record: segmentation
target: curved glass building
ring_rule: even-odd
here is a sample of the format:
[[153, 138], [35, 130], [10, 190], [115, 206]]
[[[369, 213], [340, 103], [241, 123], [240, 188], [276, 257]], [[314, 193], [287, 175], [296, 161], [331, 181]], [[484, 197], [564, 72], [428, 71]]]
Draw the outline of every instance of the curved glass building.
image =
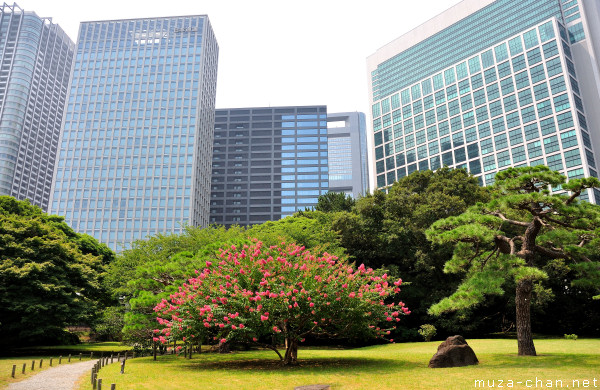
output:
[[27, 199], [47, 211], [54, 167], [74, 48], [74, 44], [59, 26], [52, 23], [51, 18], [41, 18], [32, 12], [25, 12], [15, 4], [11, 6], [5, 3], [0, 9], [0, 194], [13, 196], [19, 199]]

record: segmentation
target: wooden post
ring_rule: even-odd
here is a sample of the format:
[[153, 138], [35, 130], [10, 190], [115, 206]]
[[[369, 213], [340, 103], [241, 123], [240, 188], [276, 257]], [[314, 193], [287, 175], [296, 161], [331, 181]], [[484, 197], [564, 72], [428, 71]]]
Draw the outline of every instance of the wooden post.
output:
[[53, 359], [51, 356], [50, 360], [50, 364], [49, 362], [50, 367], [52, 367], [52, 363]]
[[82, 353], [80, 353], [79, 356], [79, 361], [83, 360], [82, 359]]
[[34, 371], [35, 365], [35, 360], [32, 360], [31, 369], [31, 371]]
[[101, 390], [102, 384], [102, 379], [97, 379], [97, 390]]
[[62, 356], [59, 356], [59, 366], [61, 364], [62, 360]]
[[93, 366], [91, 369], [91, 382], [93, 385], [94, 379], [95, 369]]
[[11, 375], [13, 379], [15, 376], [16, 369], [16, 365], [13, 365], [12, 373]]
[[90, 359], [94, 358], [93, 357], [93, 352], [91, 352], [90, 355]]
[[69, 364], [71, 361], [71, 354], [69, 354], [68, 359]]
[[26, 363], [23, 363], [22, 372], [22, 374], [25, 374], [26, 367]]
[[120, 362], [120, 351], [117, 355], [117, 362]]
[[114, 384], [111, 384], [111, 390], [116, 390], [116, 384], [112, 383]]
[[132, 355], [132, 359], [136, 358], [135, 357], [135, 351], [133, 351]]
[[39, 368], [42, 368], [43, 360], [44, 359], [40, 359]]
[[119, 373], [124, 374], [125, 368], [125, 364], [126, 360], [123, 360], [122, 364], [121, 365], [121, 372]]
[[94, 372], [92, 376], [92, 382], [93, 390], [96, 390], [97, 384], [96, 377], [97, 379], [97, 374]]
[[100, 367], [104, 367], [104, 358], [101, 358], [99, 362], [100, 362]]

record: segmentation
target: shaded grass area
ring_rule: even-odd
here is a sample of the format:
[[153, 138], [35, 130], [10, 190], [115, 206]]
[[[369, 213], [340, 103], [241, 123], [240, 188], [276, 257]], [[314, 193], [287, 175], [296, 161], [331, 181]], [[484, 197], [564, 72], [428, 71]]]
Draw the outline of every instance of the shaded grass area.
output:
[[[188, 389], [192, 388], [215, 389], [292, 389], [296, 386], [315, 384], [328, 384], [334, 389], [475, 389], [475, 380], [495, 380], [498, 388], [498, 380], [502, 379], [505, 388], [508, 380], [512, 380], [515, 388], [532, 388], [525, 385], [527, 380], [555, 381], [560, 380], [572, 387], [573, 380], [590, 380], [597, 379], [596, 385], [600, 388], [600, 339], [568, 340], [536, 340], [538, 357], [520, 357], [516, 355], [516, 340], [484, 340], [468, 340], [480, 360], [480, 365], [449, 369], [428, 369], [427, 364], [440, 342], [395, 344], [346, 350], [322, 349], [299, 349], [299, 365], [291, 367], [281, 367], [273, 351], [246, 351], [222, 355], [210, 353], [196, 354], [192, 360], [171, 355], [159, 356], [156, 362], [150, 357], [127, 360], [125, 374], [119, 374], [120, 366], [116, 364], [105, 367], [99, 372], [104, 384], [117, 383], [117, 389]], [[90, 389], [90, 385], [84, 382], [79, 389]]]
[[133, 349], [131, 346], [125, 345], [119, 342], [100, 342], [96, 343], [84, 343], [72, 345], [43, 346], [21, 348], [17, 350], [24, 350], [49, 351], [50, 354], [53, 351], [68, 351], [87, 352], [106, 352], [115, 351], [115, 352], [129, 350]]

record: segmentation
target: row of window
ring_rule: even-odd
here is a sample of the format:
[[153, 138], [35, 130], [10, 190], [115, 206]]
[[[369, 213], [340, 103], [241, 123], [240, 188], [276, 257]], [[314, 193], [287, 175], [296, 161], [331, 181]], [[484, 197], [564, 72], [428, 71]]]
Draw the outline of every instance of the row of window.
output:
[[435, 170], [443, 166], [455, 166], [455, 168], [467, 168], [474, 176], [511, 166], [519, 166], [520, 163], [533, 166], [543, 164], [550, 166], [554, 170], [561, 170], [576, 167], [583, 164], [579, 149], [574, 149], [561, 153], [545, 157], [544, 161], [541, 142], [537, 141], [527, 145], [527, 149], [523, 146], [504, 151], [494, 155], [467, 161], [467, 151], [462, 148], [416, 162], [413, 155], [410, 160], [402, 154], [395, 157], [396, 168], [391, 164], [392, 169], [385, 174], [378, 174], [377, 179], [377, 186], [381, 188], [392, 184], [397, 180], [417, 170]]
[[[412, 83], [447, 67], [458, 58], [465, 58], [485, 49], [487, 42], [498, 42], [518, 33], [528, 26], [561, 15], [559, 4], [554, 0], [541, 0], [534, 2], [517, 2], [506, 0], [498, 0], [445, 29], [435, 34], [384, 62], [378, 65], [372, 76], [373, 90], [373, 100], [378, 100], [403, 88], [401, 84]], [[554, 37], [554, 27], [552, 20], [509, 40], [510, 55], [514, 55], [532, 47], [540, 42], [544, 42]], [[507, 52], [503, 42], [496, 51], [488, 50], [481, 57], [484, 67], [494, 63], [494, 53], [500, 62]], [[479, 61], [479, 55], [473, 58]]]

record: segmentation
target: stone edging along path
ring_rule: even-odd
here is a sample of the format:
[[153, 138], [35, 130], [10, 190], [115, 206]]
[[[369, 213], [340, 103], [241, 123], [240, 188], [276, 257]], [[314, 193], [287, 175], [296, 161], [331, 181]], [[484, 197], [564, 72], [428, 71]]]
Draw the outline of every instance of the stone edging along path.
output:
[[6, 389], [9, 390], [73, 390], [78, 380], [85, 374], [89, 373], [93, 366], [97, 363], [96, 359], [84, 362], [68, 364], [47, 369], [22, 381], [10, 384]]

